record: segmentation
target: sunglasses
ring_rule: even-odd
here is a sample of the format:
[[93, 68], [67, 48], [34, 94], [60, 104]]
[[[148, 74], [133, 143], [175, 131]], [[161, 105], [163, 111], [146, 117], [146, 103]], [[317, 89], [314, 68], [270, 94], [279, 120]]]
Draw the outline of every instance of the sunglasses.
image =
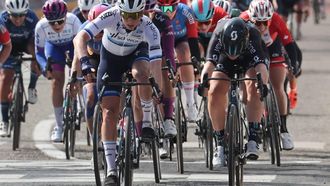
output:
[[268, 25], [268, 21], [256, 21], [255, 24], [257, 26], [261, 26], [262, 25], [267, 26]]
[[174, 12], [176, 10], [177, 4], [173, 4], [175, 5], [161, 6], [158, 7], [162, 10], [161, 11], [165, 13], [169, 11], [170, 12]]
[[9, 15], [16, 18], [21, 17], [27, 16], [26, 15], [26, 13], [10, 13]]
[[144, 11], [131, 13], [127, 12], [121, 11], [121, 17], [122, 15], [123, 19], [128, 20], [126, 19], [132, 18], [133, 20], [137, 20], [141, 18], [143, 16], [143, 12]]
[[59, 20], [49, 21], [48, 23], [52, 26], [57, 25], [55, 24], [59, 25], [62, 25], [65, 21], [65, 19], [61, 19]]
[[211, 18], [210, 20], [201, 22], [198, 22], [198, 26], [207, 25], [208, 25], [212, 22]]

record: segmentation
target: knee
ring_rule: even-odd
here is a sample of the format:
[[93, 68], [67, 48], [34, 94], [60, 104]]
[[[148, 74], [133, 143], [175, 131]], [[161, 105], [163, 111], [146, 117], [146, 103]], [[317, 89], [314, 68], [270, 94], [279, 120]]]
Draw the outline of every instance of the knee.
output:
[[140, 68], [142, 69], [135, 70], [133, 74], [133, 77], [138, 81], [146, 81], [148, 78], [150, 74], [150, 69], [148, 68]]

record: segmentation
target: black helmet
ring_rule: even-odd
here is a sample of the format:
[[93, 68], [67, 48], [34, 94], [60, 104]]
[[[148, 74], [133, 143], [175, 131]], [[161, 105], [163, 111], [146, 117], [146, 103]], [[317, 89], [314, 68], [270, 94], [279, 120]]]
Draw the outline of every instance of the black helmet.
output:
[[222, 33], [221, 40], [224, 50], [224, 51], [228, 56], [237, 57], [242, 53], [243, 53], [247, 46], [249, 39], [249, 32], [245, 22], [240, 18], [236, 17], [231, 19], [226, 23], [225, 24]]

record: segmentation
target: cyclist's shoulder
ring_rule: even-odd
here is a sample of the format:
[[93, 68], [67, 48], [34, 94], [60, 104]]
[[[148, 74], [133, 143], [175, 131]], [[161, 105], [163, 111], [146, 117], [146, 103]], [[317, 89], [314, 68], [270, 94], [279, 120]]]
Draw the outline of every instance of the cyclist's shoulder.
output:
[[74, 14], [69, 12], [68, 12], [66, 16], [66, 24], [73, 24], [77, 21], [79, 21], [79, 23], [81, 23], [78, 17]]
[[81, 12], [79, 8], [80, 7], [75, 7], [77, 8], [74, 8], [71, 12], [76, 15], [80, 14]]

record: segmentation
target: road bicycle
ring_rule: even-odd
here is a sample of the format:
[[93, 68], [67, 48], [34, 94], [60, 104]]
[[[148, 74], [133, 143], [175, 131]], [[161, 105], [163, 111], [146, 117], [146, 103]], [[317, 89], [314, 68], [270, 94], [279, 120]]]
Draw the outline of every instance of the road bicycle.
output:
[[11, 137], [11, 133], [13, 133], [13, 142], [12, 149], [15, 150], [20, 147], [19, 146], [20, 140], [21, 122], [25, 122], [25, 115], [28, 110], [28, 105], [29, 103], [26, 94], [23, 81], [23, 75], [21, 69], [22, 63], [26, 61], [36, 60], [35, 59], [31, 57], [23, 57], [24, 55], [25, 54], [21, 53], [15, 58], [15, 61], [13, 65], [14, 67], [15, 75], [14, 73], [13, 83], [11, 88], [12, 92], [12, 102], [10, 103], [9, 112], [9, 128], [8, 137]]
[[[75, 156], [75, 152], [76, 130], [80, 130], [82, 117], [83, 117], [84, 113], [83, 114], [84, 108], [82, 107], [83, 103], [83, 99], [81, 94], [79, 93], [73, 96], [71, 92], [71, 87], [72, 83], [69, 81], [66, 87], [63, 105], [63, 123], [64, 133], [63, 140], [65, 147], [65, 149], [66, 159], [70, 159], [70, 157], [74, 157]], [[77, 80], [81, 83], [85, 80], [82, 78], [77, 78]]]
[[241, 101], [240, 96], [239, 83], [245, 81], [256, 81], [258, 86], [258, 91], [263, 92], [263, 84], [261, 78], [261, 74], [257, 72], [256, 78], [239, 78], [240, 73], [235, 73], [234, 78], [208, 78], [208, 74], [204, 74], [202, 86], [205, 88], [207, 88], [208, 81], [217, 80], [226, 81], [230, 82], [230, 89], [228, 94], [229, 98], [229, 102], [227, 112], [227, 117], [225, 129], [224, 144], [224, 152], [226, 159], [228, 170], [229, 185], [243, 185], [243, 165], [246, 164], [246, 156], [244, 146], [244, 128], [247, 134], [247, 122], [245, 116], [244, 105]]
[[[119, 125], [117, 141], [117, 156], [115, 161], [117, 165], [118, 180], [118, 184], [128, 186], [132, 185], [133, 179], [133, 168], [139, 168], [139, 159], [141, 150], [140, 139], [137, 135], [135, 122], [134, 121], [132, 103], [132, 86], [151, 86], [154, 95], [159, 94], [154, 92], [157, 89], [153, 77], [149, 78], [149, 83], [139, 83], [133, 80], [130, 73], [128, 81], [118, 82], [110, 82], [109, 76], [110, 75], [106, 74], [102, 77], [103, 85], [101, 89], [98, 94], [98, 101], [96, 105], [94, 114], [93, 123], [93, 158], [94, 170], [96, 185], [101, 185], [101, 179], [99, 169], [99, 165], [103, 164], [104, 171], [106, 176], [107, 169], [106, 165], [105, 158], [100, 159], [98, 158], [100, 153], [104, 156], [104, 149], [100, 141], [101, 138], [100, 133], [102, 122], [102, 111], [101, 106], [102, 96], [104, 92], [106, 86], [122, 86], [124, 94], [124, 106], [121, 114], [123, 123]], [[156, 140], [150, 140], [152, 147], [153, 160], [158, 157], [158, 161], [156, 162], [155, 175], [155, 181], [158, 183], [161, 178], [160, 169], [160, 165], [158, 153], [158, 145]], [[155, 162], [154, 165], [155, 168]]]

